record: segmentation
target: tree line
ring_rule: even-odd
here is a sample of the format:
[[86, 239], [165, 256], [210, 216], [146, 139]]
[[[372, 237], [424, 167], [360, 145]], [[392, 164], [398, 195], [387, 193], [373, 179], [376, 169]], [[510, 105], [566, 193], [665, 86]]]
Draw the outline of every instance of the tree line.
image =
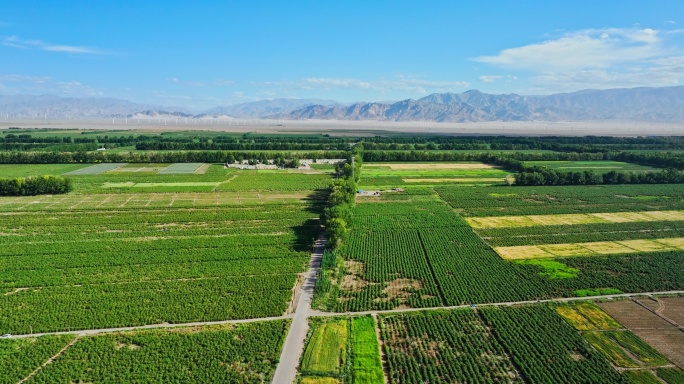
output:
[[47, 176], [35, 176], [23, 178], [14, 178], [0, 179], [0, 196], [27, 196], [47, 194], [64, 194], [70, 192], [73, 188], [71, 180], [63, 177], [45, 175]]
[[352, 210], [356, 195], [357, 189], [357, 183], [360, 178], [361, 168], [363, 161], [363, 146], [358, 144], [348, 153], [345, 163], [336, 165], [336, 172], [339, 178], [332, 182], [328, 189], [327, 207], [325, 208], [322, 219], [325, 226], [328, 240], [327, 243], [329, 248], [336, 248], [346, 237], [352, 223]]

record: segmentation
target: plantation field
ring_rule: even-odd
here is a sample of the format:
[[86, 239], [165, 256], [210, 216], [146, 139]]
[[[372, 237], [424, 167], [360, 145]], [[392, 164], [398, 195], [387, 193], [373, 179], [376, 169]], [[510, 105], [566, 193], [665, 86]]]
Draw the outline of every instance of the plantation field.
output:
[[360, 187], [370, 189], [390, 189], [394, 187], [400, 187], [404, 184], [481, 184], [503, 184], [510, 173], [484, 163], [366, 163], [363, 167], [363, 172]]
[[386, 315], [381, 316], [383, 338], [386, 348], [391, 383], [457, 382], [480, 383], [502, 383], [521, 382], [544, 383], [570, 382], [619, 383], [623, 381], [602, 355], [596, 352], [583, 341], [581, 336], [550, 308], [543, 305], [537, 306], [490, 308], [471, 310], [434, 311]]
[[656, 170], [655, 168], [629, 163], [614, 161], [527, 161], [526, 164], [532, 166], [541, 166], [561, 171], [575, 172], [586, 171], [591, 171], [602, 174], [612, 171], [646, 172]]
[[91, 195], [90, 205], [64, 210], [57, 205], [48, 210], [12, 211], [12, 215], [0, 215], [0, 232], [9, 235], [1, 237], [0, 264], [4, 265], [0, 275], [0, 304], [0, 331], [14, 333], [127, 326], [167, 322], [175, 323], [282, 315], [286, 309], [297, 274], [304, 270], [310, 246], [317, 232], [315, 210], [309, 202], [287, 200], [283, 203], [245, 206], [217, 205], [189, 208], [129, 207], [125, 209], [94, 205], [106, 202], [107, 196]]
[[462, 217], [453, 211], [442, 201], [428, 190], [417, 190], [421, 195], [401, 194], [385, 194], [381, 197], [392, 199], [358, 204], [354, 207], [353, 228], [349, 237], [336, 253], [339, 259], [331, 277], [336, 281], [320, 301], [322, 307], [338, 311], [358, 311], [372, 309], [390, 309], [400, 307], [430, 307], [434, 306], [536, 299], [544, 296], [536, 275], [529, 276], [521, 271], [512, 263], [503, 260], [475, 234]]
[[538, 283], [549, 296], [588, 295], [610, 292], [631, 292], [684, 289], [684, 260], [682, 256], [683, 218], [681, 211], [684, 186], [633, 185], [635, 186], [534, 187], [458, 188], [451, 187], [435, 188], [439, 195], [461, 214], [483, 240], [504, 258], [514, 261], [520, 272], [529, 276], [535, 274], [542, 278]]
[[[26, 377], [66, 345], [66, 350], [53, 361], [42, 368], [26, 383], [51, 383], [60, 382], [83, 383], [119, 382], [230, 383], [259, 383], [268, 382], [273, 374], [288, 325], [287, 321], [270, 321], [233, 326], [229, 325], [189, 328], [174, 328], [162, 331], [156, 330], [106, 334], [74, 338], [70, 336], [46, 336], [35, 339], [1, 340], [2, 348], [15, 348], [15, 352], [0, 355], [0, 366], [7, 366], [8, 370], [0, 370], [0, 383], [14, 383]], [[23, 348], [16, 350], [17, 344], [24, 344]], [[21, 373], [16, 367], [22, 365]], [[20, 356], [27, 360], [19, 360]]]

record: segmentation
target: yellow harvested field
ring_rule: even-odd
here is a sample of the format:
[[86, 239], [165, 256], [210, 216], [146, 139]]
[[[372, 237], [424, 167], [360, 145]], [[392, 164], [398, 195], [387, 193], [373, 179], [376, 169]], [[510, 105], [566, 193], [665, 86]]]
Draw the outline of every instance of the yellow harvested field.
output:
[[495, 248], [496, 252], [504, 259], [511, 260], [523, 260], [527, 259], [548, 258], [553, 258], [554, 255], [545, 251], [537, 246], [514, 246], [512, 247], [501, 247]]
[[594, 224], [595, 223], [609, 223], [604, 219], [584, 214], [561, 214], [557, 215], [537, 215], [527, 216], [537, 225], [558, 225], [560, 224], [567, 225]]
[[339, 384], [340, 382], [338, 379], [329, 377], [304, 377], [301, 381], [302, 384]]
[[558, 257], [584, 256], [588, 254], [588, 249], [578, 244], [550, 244], [548, 245], [539, 245], [538, 247], [541, 249]]
[[627, 247], [616, 242], [606, 241], [604, 242], [600, 242], [582, 243], [581, 245], [594, 252], [603, 255], [610, 254], [633, 253], [638, 251]]
[[684, 250], [684, 238], [669, 238], [665, 239], [657, 239], [653, 241], [655, 241], [675, 248], [680, 250]]
[[684, 212], [680, 211], [650, 211], [642, 213], [645, 215], [654, 219], [654, 221], [680, 221], [684, 220]]
[[495, 217], [478, 217], [464, 218], [472, 228], [490, 228], [513, 227], [522, 227], [540, 225], [533, 221], [529, 216], [499, 216]]
[[668, 245], [649, 240], [628, 240], [626, 241], [616, 241], [620, 244], [633, 249], [640, 252], [657, 252], [662, 251], [675, 250], [676, 248]]
[[538, 215], [516, 216], [500, 216], [469, 218], [466, 219], [473, 228], [494, 228], [557, 225], [576, 225], [602, 223], [648, 222], [657, 221], [684, 221], [684, 211], [645, 211], [641, 212], [625, 212], [603, 213], [577, 214]]
[[592, 242], [580, 243], [551, 244], [532, 246], [524, 246], [494, 247], [495, 250], [503, 259], [512, 260], [580, 256], [593, 256], [617, 254], [622, 254], [676, 250], [684, 250], [684, 238], [663, 238], [663, 239]]
[[576, 329], [580, 331], [595, 330], [596, 328], [593, 324], [575, 309], [569, 306], [560, 306], [555, 308], [556, 312], [570, 322]]
[[613, 223], [639, 222], [643, 222], [654, 221], [652, 217], [646, 215], [641, 212], [618, 212], [614, 213], [596, 213], [590, 214], [603, 219]]
[[446, 183], [451, 182], [460, 183], [464, 183], [468, 182], [472, 183], [481, 182], [502, 182], [506, 179], [502, 178], [407, 178], [402, 180], [407, 183], [427, 183], [431, 182], [440, 183]]
[[447, 169], [491, 169], [495, 167], [482, 163], [413, 163], [407, 164], [385, 163], [374, 163], [365, 166], [368, 167], [389, 167], [393, 170], [424, 170]]

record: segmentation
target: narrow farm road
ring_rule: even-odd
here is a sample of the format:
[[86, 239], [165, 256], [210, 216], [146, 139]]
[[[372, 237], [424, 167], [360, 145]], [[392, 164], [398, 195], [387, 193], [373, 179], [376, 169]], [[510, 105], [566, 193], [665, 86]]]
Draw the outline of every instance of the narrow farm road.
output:
[[[107, 333], [143, 330], [148, 329], [194, 327], [210, 325], [231, 324], [239, 324], [266, 321], [293, 319], [293, 324], [300, 308], [298, 303], [295, 314], [271, 317], [230, 320], [183, 323], [167, 323], [125, 327], [107, 328], [67, 331], [60, 331], [12, 335], [11, 338], [29, 338], [50, 335], [62, 335], [69, 334], [86, 336]], [[477, 304], [476, 307], [497, 306], [505, 306], [540, 303], [559, 302], [567, 302], [585, 300], [593, 300], [626, 298], [642, 296], [665, 295], [684, 295], [684, 289], [674, 291], [660, 291], [605, 295], [585, 297], [573, 297], [525, 301]], [[311, 286], [306, 299], [301, 296], [299, 300], [308, 301], [308, 317], [328, 317], [350, 315], [375, 315], [379, 314], [452, 309], [467, 308], [471, 305], [463, 305], [443, 307], [407, 308], [388, 310], [373, 310], [369, 311], [340, 313], [332, 312], [325, 312], [309, 309], [315, 280], [315, 274]], [[307, 272], [307, 280], [303, 286], [307, 286], [309, 274]], [[320, 258], [316, 268], [320, 268]]]
[[311, 302], [317, 277], [320, 269], [322, 258], [326, 243], [326, 239], [321, 236], [315, 242], [310, 262], [310, 267], [306, 275], [299, 297], [290, 328], [288, 333], [281, 353], [280, 360], [275, 372], [272, 383], [277, 384], [290, 384], [295, 382], [297, 373], [297, 368], [301, 356], [304, 350], [305, 339], [309, 329], [308, 322], [308, 318], [311, 314]]

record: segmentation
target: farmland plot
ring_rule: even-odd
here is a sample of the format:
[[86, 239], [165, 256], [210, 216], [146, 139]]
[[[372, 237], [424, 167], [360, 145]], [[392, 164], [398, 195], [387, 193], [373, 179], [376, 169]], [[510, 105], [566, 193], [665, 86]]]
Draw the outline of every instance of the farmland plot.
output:
[[[288, 325], [286, 321], [270, 321], [234, 326], [228, 325], [191, 328], [175, 328], [163, 331], [159, 330], [127, 332], [81, 337], [53, 362], [43, 367], [28, 383], [81, 382], [163, 382], [186, 383], [261, 383], [269, 381], [273, 374]], [[39, 341], [52, 339], [54, 337], [41, 337]]]
[[173, 323], [262, 317], [282, 315], [287, 307], [297, 275], [304, 270], [311, 244], [318, 231], [316, 201], [280, 197], [272, 203], [264, 204], [258, 197], [253, 204], [233, 204], [223, 195], [177, 193], [160, 197], [154, 194], [85, 195], [69, 195], [54, 200], [44, 197], [9, 198], [10, 203], [0, 205], [0, 230], [5, 236], [0, 237], [0, 293], [0, 332], [20, 333], [127, 326], [168, 322]]

